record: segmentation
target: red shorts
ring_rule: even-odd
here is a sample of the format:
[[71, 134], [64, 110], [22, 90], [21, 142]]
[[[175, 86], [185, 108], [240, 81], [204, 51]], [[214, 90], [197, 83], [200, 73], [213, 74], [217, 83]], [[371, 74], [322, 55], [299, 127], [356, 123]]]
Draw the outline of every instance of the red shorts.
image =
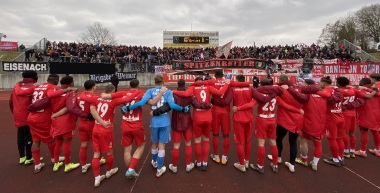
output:
[[267, 138], [272, 139], [276, 139], [276, 122], [272, 120], [264, 120], [260, 118], [257, 118], [256, 120], [255, 133], [255, 137], [261, 139], [265, 139]]
[[80, 122], [78, 126], [78, 129], [80, 142], [86, 142], [91, 140], [92, 138], [93, 129], [94, 125], [94, 123], [93, 121], [89, 122], [91, 121], [84, 123]]
[[212, 112], [212, 128], [213, 134], [218, 134], [219, 132], [219, 128], [221, 127], [222, 134], [230, 134], [231, 132], [230, 114], [228, 113], [222, 113]]
[[30, 130], [32, 137], [33, 142], [38, 142], [42, 141], [44, 143], [48, 143], [54, 141], [50, 134], [50, 130], [51, 122], [42, 122], [38, 123], [32, 122], [28, 122], [29, 127], [30, 125]]
[[139, 129], [130, 130], [124, 129], [122, 131], [122, 138], [121, 143], [124, 147], [128, 147], [128, 146], [132, 145], [133, 141], [135, 141], [135, 145], [138, 146], [142, 145], [146, 140], [146, 137], [145, 132], [143, 127], [142, 127]]
[[179, 143], [181, 142], [182, 134], [186, 142], [191, 141], [192, 137], [193, 137], [193, 133], [192, 129], [188, 129], [188, 130], [180, 132], [181, 131], [178, 131], [172, 130], [172, 141], [175, 143]]
[[75, 130], [71, 130], [73, 131], [66, 132], [66, 133], [55, 136], [55, 138], [61, 138], [65, 139], [72, 138], [75, 136]]
[[93, 150], [94, 152], [98, 152], [105, 153], [111, 151], [113, 148], [114, 140], [113, 129], [106, 128], [108, 129], [104, 131], [95, 130], [94, 128], [92, 139], [93, 146]]
[[210, 120], [206, 121], [193, 121], [193, 133], [195, 138], [198, 138], [202, 136], [202, 133], [206, 138], [210, 138], [210, 134], [212, 125], [212, 121]]
[[356, 116], [344, 116], [344, 129], [346, 133], [351, 132], [355, 132], [356, 130], [357, 125], [356, 122]]
[[252, 130], [252, 123], [247, 123], [233, 122], [234, 128], [234, 139], [237, 144], [250, 143]]
[[344, 137], [342, 136], [346, 135], [344, 128], [344, 122], [337, 122], [329, 120], [326, 123], [326, 129], [325, 133], [327, 138], [331, 139], [335, 139], [339, 137]]
[[300, 137], [311, 141], [318, 140], [322, 140], [322, 136], [318, 137], [315, 137], [311, 135], [310, 134], [303, 131], [301, 131], [301, 133], [299, 135]]

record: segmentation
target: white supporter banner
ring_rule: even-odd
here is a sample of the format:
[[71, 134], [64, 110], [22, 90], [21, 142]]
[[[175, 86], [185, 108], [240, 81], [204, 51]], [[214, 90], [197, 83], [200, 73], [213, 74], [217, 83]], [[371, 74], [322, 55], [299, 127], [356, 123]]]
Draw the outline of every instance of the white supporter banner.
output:
[[155, 66], [155, 74], [161, 74], [165, 73], [165, 66]]

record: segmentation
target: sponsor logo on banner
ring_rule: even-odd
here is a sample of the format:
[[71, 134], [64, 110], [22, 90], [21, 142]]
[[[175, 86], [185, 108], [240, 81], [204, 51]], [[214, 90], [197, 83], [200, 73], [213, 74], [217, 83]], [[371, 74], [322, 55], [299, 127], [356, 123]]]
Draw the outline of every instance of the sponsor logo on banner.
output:
[[48, 71], [48, 64], [43, 62], [2, 62], [3, 70], [4, 71], [24, 71], [28, 70], [39, 71]]
[[183, 70], [188, 69], [211, 69], [216, 67], [229, 68], [251, 68], [262, 69], [266, 69], [266, 61], [257, 59], [253, 59], [249, 58], [251, 59], [215, 59], [204, 61], [197, 61], [197, 62], [186, 60], [173, 60], [174, 65], [173, 66], [174, 69], [179, 69]]
[[0, 43], [0, 49], [3, 50], [18, 50], [18, 42], [2, 41]]
[[165, 73], [165, 66], [155, 66], [155, 74], [160, 74]]
[[[111, 77], [114, 75], [112, 74], [89, 74], [89, 79], [95, 81], [95, 83], [104, 83], [111, 82]], [[127, 81], [138, 78], [137, 77], [137, 72], [117, 72], [118, 80], [121, 81]]]

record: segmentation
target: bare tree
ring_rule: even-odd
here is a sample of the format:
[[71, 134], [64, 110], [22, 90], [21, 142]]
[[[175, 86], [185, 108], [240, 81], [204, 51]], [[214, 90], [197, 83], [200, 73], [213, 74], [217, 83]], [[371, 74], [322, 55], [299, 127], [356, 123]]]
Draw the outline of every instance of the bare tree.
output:
[[345, 39], [346, 40], [351, 42], [355, 42], [359, 37], [357, 28], [354, 17], [350, 16], [337, 20], [335, 23], [331, 24], [331, 23], [326, 24], [325, 28], [323, 28], [322, 32], [318, 40], [316, 41], [320, 44], [329, 44], [340, 41]]
[[80, 35], [81, 40], [79, 41], [82, 42], [90, 44], [99, 44], [116, 45], [117, 43], [115, 35], [107, 28], [103, 26], [100, 22], [95, 21], [93, 25], [89, 25], [87, 28], [87, 30]]
[[368, 6], [364, 6], [363, 8], [356, 12], [356, 19], [358, 24], [363, 32], [365, 32], [369, 37], [373, 38], [374, 43], [375, 42], [380, 42], [380, 4], [375, 4]]

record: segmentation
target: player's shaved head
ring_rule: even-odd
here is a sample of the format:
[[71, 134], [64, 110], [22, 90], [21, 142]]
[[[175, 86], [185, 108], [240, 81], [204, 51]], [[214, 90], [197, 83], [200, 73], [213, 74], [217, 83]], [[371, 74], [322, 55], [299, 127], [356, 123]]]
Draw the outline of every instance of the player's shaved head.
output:
[[137, 88], [139, 85], [139, 80], [135, 79], [134, 79], [130, 81], [130, 87], [133, 88]]
[[245, 82], [245, 76], [241, 74], [240, 74], [236, 76], [236, 80], [239, 82]]
[[370, 75], [370, 79], [371, 78], [377, 81], [380, 81], [380, 73], [374, 73]]
[[85, 80], [84, 86], [85, 90], [89, 91], [90, 90], [96, 85], [95, 82], [96, 81], [91, 80], [87, 80], [86, 82]]
[[105, 89], [105, 93], [110, 94], [108, 93], [112, 93], [115, 89], [115, 87], [111, 84], [107, 84], [109, 85], [106, 85]]
[[261, 86], [272, 85], [272, 81], [271, 80], [267, 78], [263, 78], [260, 82]]
[[51, 84], [57, 85], [59, 82], [59, 76], [56, 74], [50, 74], [48, 77], [47, 82]]

